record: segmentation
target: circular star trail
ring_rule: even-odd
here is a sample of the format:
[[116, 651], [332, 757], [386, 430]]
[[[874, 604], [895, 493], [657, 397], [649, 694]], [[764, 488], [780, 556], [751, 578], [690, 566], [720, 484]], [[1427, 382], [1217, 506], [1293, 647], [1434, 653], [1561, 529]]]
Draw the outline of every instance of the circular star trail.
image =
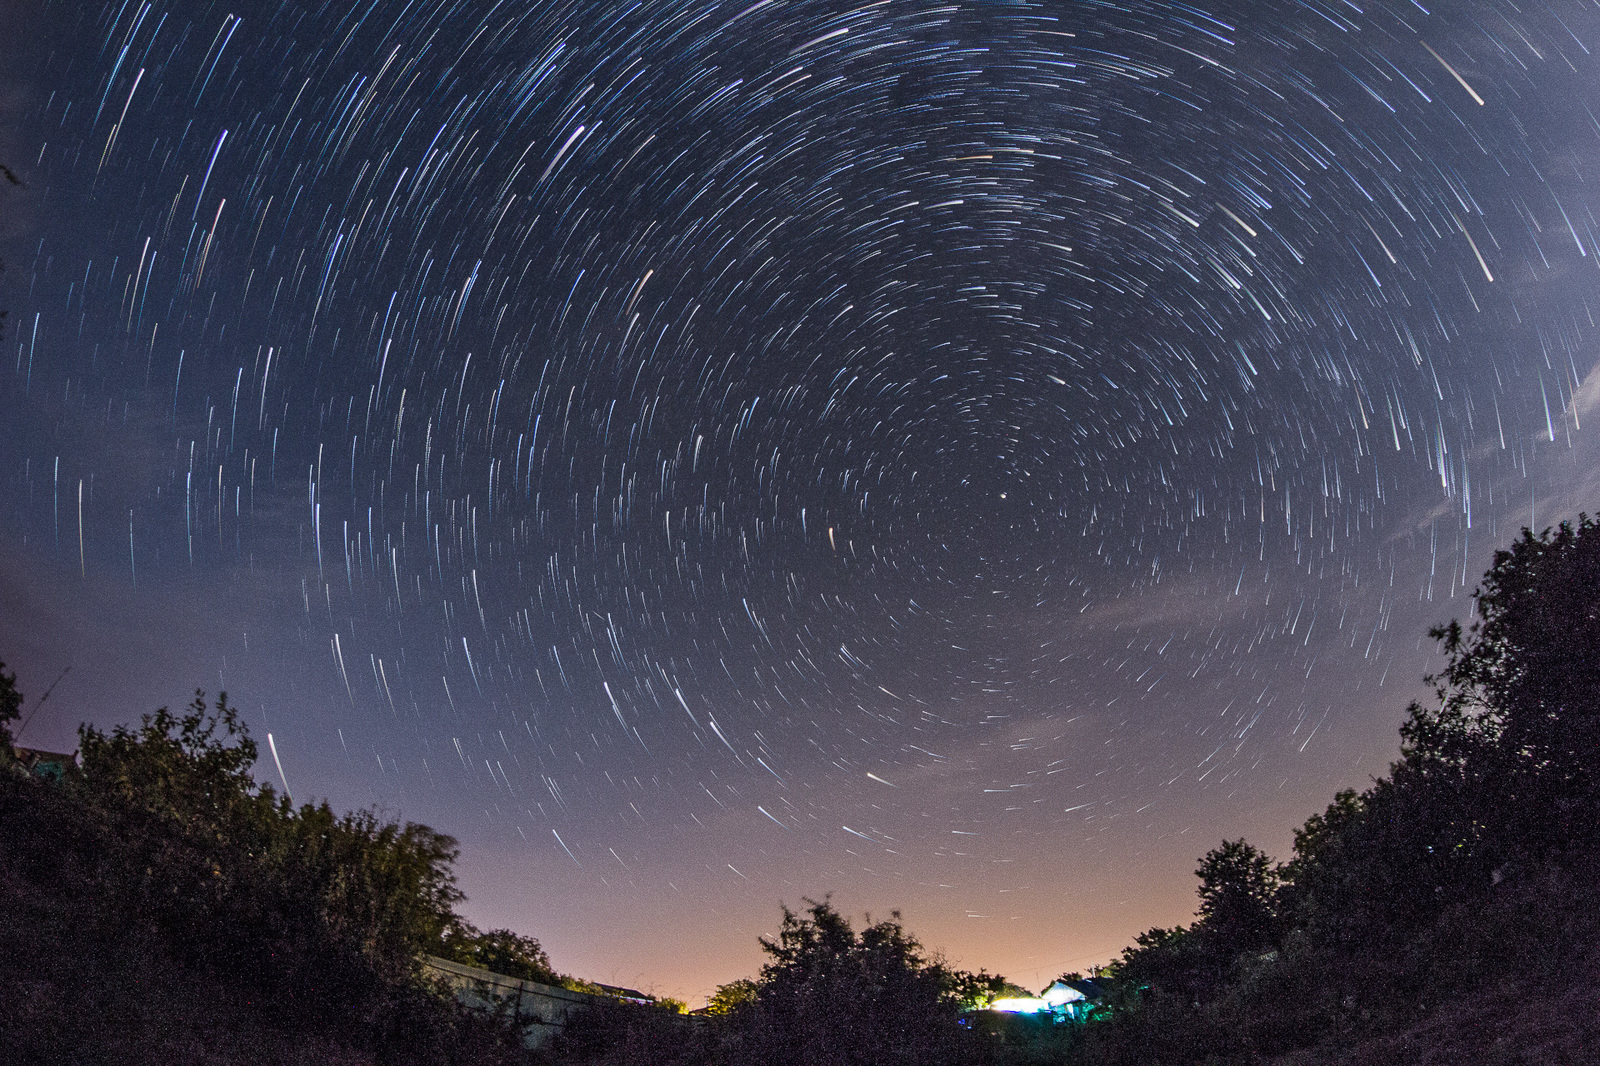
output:
[[1296, 804], [1380, 770], [1405, 683], [1421, 672], [1420, 626], [1456, 613], [1496, 540], [1583, 497], [1600, 256], [1594, 10], [1582, 4], [1271, 3], [532, 3], [377, 0], [361, 4], [117, 2], [29, 5], [33, 58], [3, 147], [29, 187], [9, 195], [4, 450], [8, 552], [89, 617], [114, 600], [145, 634], [177, 603], [196, 618], [197, 657], [278, 734], [318, 791], [403, 800], [445, 828], [579, 878], [675, 892], [685, 863], [760, 899], [870, 881], [974, 919], [1057, 876], [1039, 850], [1056, 840], [1066, 863], [1160, 850], [1180, 872], [1236, 803], [1263, 804], [1292, 777]]

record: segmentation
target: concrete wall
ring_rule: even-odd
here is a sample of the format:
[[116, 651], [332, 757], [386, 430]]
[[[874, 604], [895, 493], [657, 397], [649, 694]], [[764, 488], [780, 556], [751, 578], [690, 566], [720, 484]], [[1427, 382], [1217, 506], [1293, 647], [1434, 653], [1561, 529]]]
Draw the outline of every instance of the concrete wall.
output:
[[547, 1043], [564, 1025], [573, 1012], [584, 1007], [617, 1002], [613, 999], [531, 981], [519, 980], [476, 967], [432, 956], [424, 956], [424, 971], [430, 976], [443, 980], [453, 988], [459, 1001], [472, 1007], [513, 1014], [524, 1026], [524, 1044], [530, 1048], [538, 1048]]

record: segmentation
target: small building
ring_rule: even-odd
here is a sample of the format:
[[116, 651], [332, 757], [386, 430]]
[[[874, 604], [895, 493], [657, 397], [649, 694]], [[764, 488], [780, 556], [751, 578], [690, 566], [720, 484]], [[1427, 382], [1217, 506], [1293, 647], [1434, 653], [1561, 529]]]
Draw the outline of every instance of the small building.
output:
[[650, 994], [634, 989], [600, 983], [594, 983], [594, 987], [598, 988], [603, 995], [619, 1000], [637, 1005], [651, 1005], [656, 1002], [656, 998]]
[[12, 751], [18, 765], [31, 775], [45, 780], [60, 781], [70, 769], [76, 769], [78, 765], [77, 753], [63, 753], [13, 746]]
[[1106, 989], [1094, 978], [1085, 978], [1074, 975], [1065, 975], [1054, 982], [1041, 993], [1041, 998], [1058, 1022], [1082, 1022], [1087, 1021], [1104, 996]]
[[1026, 1023], [1047, 1025], [1085, 1022], [1093, 1015], [1106, 993], [1105, 987], [1095, 979], [1069, 974], [1056, 980], [1037, 996], [1019, 995], [1001, 996], [968, 1013], [975, 1017], [983, 1015], [995, 1020], [1008, 1019], [1011, 1026]]

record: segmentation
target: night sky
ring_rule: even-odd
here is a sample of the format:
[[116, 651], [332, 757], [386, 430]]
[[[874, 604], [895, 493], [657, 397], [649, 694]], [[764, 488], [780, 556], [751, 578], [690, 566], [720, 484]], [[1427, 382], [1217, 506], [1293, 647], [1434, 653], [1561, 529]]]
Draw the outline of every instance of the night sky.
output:
[[904, 920], [931, 948], [1032, 985], [1108, 959], [1145, 927], [1188, 920], [1198, 855], [1242, 834], [1284, 858], [1292, 828], [1344, 788], [1384, 772], [1432, 654], [1427, 625], [1462, 616], [1496, 545], [1600, 504], [1600, 373], [1600, 13], [1593, 4], [1312, 0], [1245, 3], [379, 0], [351, 3], [20, 0], [6, 5], [0, 153], [27, 188], [1, 187], [0, 650], [33, 702], [69, 666], [22, 741], [69, 748], [77, 721], [110, 724], [225, 688], [263, 745], [258, 775], [293, 794], [423, 821], [460, 838], [468, 917], [540, 937], [559, 970], [693, 998], [760, 965], [756, 937], [807, 895]]

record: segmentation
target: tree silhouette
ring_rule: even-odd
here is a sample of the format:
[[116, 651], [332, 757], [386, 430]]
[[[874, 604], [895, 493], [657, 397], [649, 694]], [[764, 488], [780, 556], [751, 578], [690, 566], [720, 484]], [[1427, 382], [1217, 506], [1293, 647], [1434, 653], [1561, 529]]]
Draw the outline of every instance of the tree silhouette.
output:
[[1217, 944], [1220, 954], [1230, 956], [1271, 946], [1276, 938], [1275, 898], [1280, 885], [1279, 874], [1268, 856], [1242, 839], [1226, 842], [1202, 856], [1196, 876], [1200, 878], [1199, 926], [1207, 938]]
[[1566, 523], [1537, 535], [1528, 530], [1507, 550], [1500, 551], [1476, 594], [1476, 619], [1466, 632], [1457, 621], [1431, 631], [1447, 657], [1446, 666], [1436, 677], [1438, 709], [1414, 708], [1404, 730], [1406, 763], [1450, 767], [1476, 787], [1490, 786], [1500, 813], [1496, 843], [1508, 858], [1526, 859], [1547, 851], [1589, 846], [1598, 838], [1594, 814], [1600, 806], [1600, 523], [1582, 514], [1576, 526]]
[[[456, 925], [455, 840], [424, 825], [394, 822], [367, 810], [339, 815], [325, 803], [296, 807], [250, 773], [256, 749], [236, 711], [220, 695], [213, 704], [199, 694], [185, 711], [148, 714], [137, 727], [79, 728], [82, 765], [55, 782], [0, 772], [0, 1002], [6, 1002], [8, 1061], [123, 1061], [122, 1048], [141, 1047], [140, 1060], [180, 1059], [208, 1041], [201, 1032], [271, 1028], [291, 1044], [305, 1043], [362, 1051], [361, 1061], [438, 1062], [469, 1051], [485, 1063], [504, 1062], [517, 1053], [512, 1030], [491, 1018], [475, 1018], [425, 986], [417, 956], [439, 952], [443, 933]], [[0, 732], [19, 704], [12, 677], [0, 669]], [[289, 1062], [265, 1051], [248, 1061]]]
[[0, 660], [0, 745], [5, 749], [0, 755], [0, 760], [11, 757], [10, 747], [13, 739], [7, 724], [19, 717], [23, 700], [15, 685], [16, 679], [15, 674], [6, 672], [4, 662]]
[[807, 910], [798, 914], [785, 907], [778, 937], [761, 941], [770, 961], [763, 968], [752, 1000], [732, 1015], [748, 1061], [780, 1066], [880, 1066], [942, 1063], [954, 1060], [970, 1035], [957, 1026], [959, 976], [941, 962], [930, 958], [902, 926], [898, 912], [857, 932], [828, 900], [806, 900]]

